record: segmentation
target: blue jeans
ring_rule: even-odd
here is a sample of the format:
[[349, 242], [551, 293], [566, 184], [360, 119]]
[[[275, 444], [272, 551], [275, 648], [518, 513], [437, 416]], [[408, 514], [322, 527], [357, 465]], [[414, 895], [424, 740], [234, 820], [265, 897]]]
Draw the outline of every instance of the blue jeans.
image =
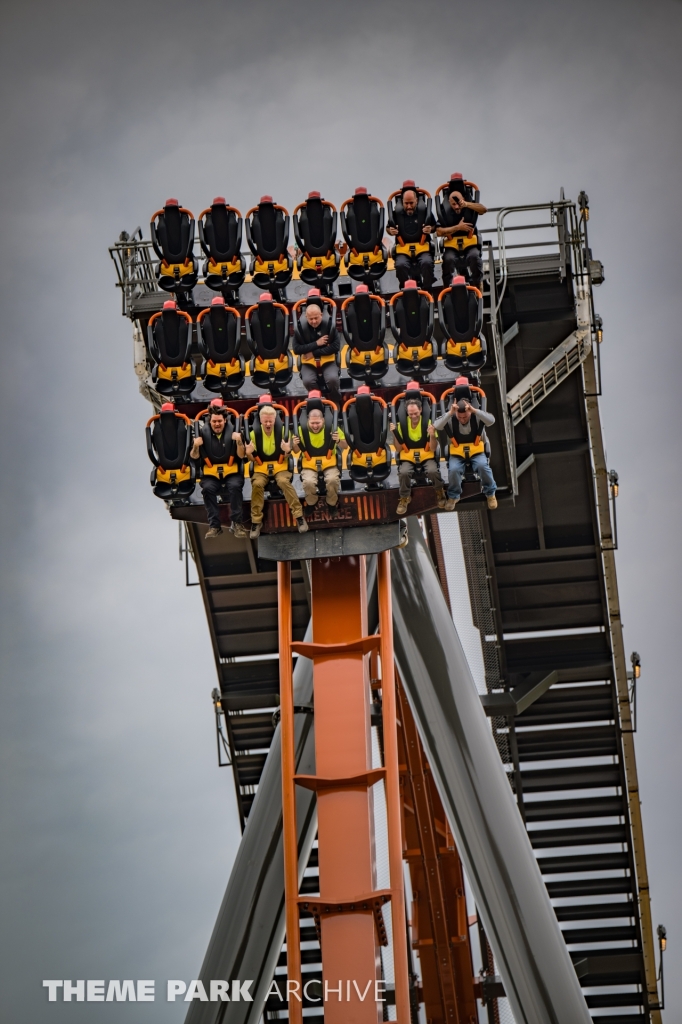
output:
[[[461, 495], [462, 485], [466, 464], [464, 458], [454, 455], [450, 455], [449, 461], [448, 488], [447, 493], [448, 498], [459, 499]], [[496, 490], [496, 484], [485, 453], [479, 453], [472, 456], [470, 460], [472, 467], [478, 474], [481, 480], [483, 493], [486, 497], [494, 495]]]

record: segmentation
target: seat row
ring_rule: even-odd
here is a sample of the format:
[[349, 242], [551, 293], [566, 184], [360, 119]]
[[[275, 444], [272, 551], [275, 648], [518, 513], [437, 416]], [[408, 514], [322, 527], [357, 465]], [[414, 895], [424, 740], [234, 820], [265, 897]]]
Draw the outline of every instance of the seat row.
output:
[[[154, 466], [149, 480], [157, 496], [174, 505], [189, 503], [197, 481], [208, 475], [222, 482], [235, 474], [265, 474], [273, 482], [282, 470], [291, 473], [311, 469], [318, 473], [320, 490], [324, 489], [324, 472], [333, 465], [341, 472], [346, 469], [351, 480], [368, 488], [380, 487], [389, 475], [394, 457], [397, 464], [409, 463], [417, 484], [429, 482], [423, 471], [427, 463], [456, 455], [469, 460], [474, 453], [487, 451], [484, 439], [474, 437], [462, 444], [449, 422], [441, 427], [436, 446], [429, 441], [433, 432], [430, 428], [464, 398], [475, 409], [486, 410], [485, 392], [462, 377], [437, 401], [413, 381], [389, 405], [366, 386], [360, 386], [356, 395], [345, 402], [342, 412], [315, 391], [294, 407], [293, 414], [266, 394], [242, 416], [217, 398], [192, 421], [168, 402], [148, 421], [146, 429], [147, 452]], [[314, 410], [321, 411], [324, 418], [322, 443], [311, 443], [307, 416]], [[265, 448], [259, 418], [263, 410], [274, 411], [273, 442], [270, 451]], [[220, 456], [212, 455], [211, 444], [217, 444], [210, 419], [216, 414], [225, 418], [219, 441]], [[238, 448], [253, 441], [252, 459], [239, 459]], [[199, 460], [191, 459], [190, 453], [197, 437], [204, 438]], [[293, 437], [299, 438], [300, 450], [296, 458], [286, 448]], [[348, 449], [345, 458], [337, 442], [341, 436]], [[407, 410], [419, 402], [419, 409]]]
[[[337, 337], [337, 307], [335, 301], [312, 288], [307, 298], [294, 303], [291, 310], [265, 291], [243, 316], [220, 295], [198, 314], [196, 321], [172, 299], [164, 302], [163, 309], [150, 318], [147, 331], [148, 350], [153, 363], [152, 378], [157, 392], [170, 398], [191, 395], [199, 375], [205, 388], [228, 399], [235, 397], [246, 380], [246, 362], [242, 353], [242, 326], [250, 354], [250, 374], [253, 385], [280, 394], [293, 378], [295, 355], [299, 369], [308, 362], [319, 372], [327, 361], [341, 362], [341, 349]], [[388, 302], [362, 285], [342, 302], [340, 310], [347, 372], [356, 382], [375, 386], [387, 374], [390, 356], [401, 375], [423, 382], [436, 367], [439, 357], [454, 375], [476, 376], [486, 361], [486, 342], [482, 330], [483, 308], [481, 292], [460, 276], [441, 292], [437, 302], [412, 279]], [[305, 342], [306, 311], [313, 304], [322, 310], [322, 321], [318, 331], [335, 351], [318, 357]], [[202, 360], [198, 373], [192, 359], [193, 332]], [[441, 340], [434, 339], [434, 306], [438, 306]], [[391, 353], [386, 340], [387, 315], [394, 342]]]
[[[293, 227], [297, 250], [296, 262], [301, 280], [326, 292], [339, 276], [342, 253], [348, 276], [372, 288], [388, 269], [389, 250], [384, 242], [384, 229], [395, 238], [390, 254], [395, 260], [399, 277], [404, 263], [403, 276], [425, 275], [424, 287], [431, 287], [435, 235], [441, 235], [442, 251], [451, 256], [481, 244], [476, 232], [477, 215], [486, 209], [480, 206], [478, 186], [455, 173], [435, 192], [435, 205], [430, 193], [409, 179], [384, 202], [360, 186], [338, 209], [316, 191], [310, 192], [306, 200], [295, 208], [292, 216], [268, 194], [243, 217], [238, 209], [219, 196], [198, 217], [199, 242], [206, 258], [203, 267], [204, 283], [232, 303], [249, 270], [254, 283], [280, 297], [293, 275], [294, 259], [289, 251], [290, 221]], [[180, 295], [197, 285], [200, 265], [194, 255], [195, 217], [173, 197], [151, 217], [151, 238], [159, 261], [156, 271], [160, 288]], [[454, 260], [444, 259], [444, 284], [449, 284], [454, 272]], [[241, 250], [244, 226], [252, 260], [248, 268]], [[336, 244], [339, 218], [344, 242]]]

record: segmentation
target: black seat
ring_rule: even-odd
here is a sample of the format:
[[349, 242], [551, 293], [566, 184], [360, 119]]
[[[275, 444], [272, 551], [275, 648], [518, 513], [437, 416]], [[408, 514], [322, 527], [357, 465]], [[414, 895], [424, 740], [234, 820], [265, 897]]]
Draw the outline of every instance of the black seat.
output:
[[439, 320], [444, 336], [443, 359], [447, 368], [458, 374], [477, 375], [485, 364], [487, 355], [486, 339], [482, 333], [483, 301], [481, 293], [477, 288], [467, 285], [464, 276], [454, 278], [451, 286], [442, 290], [438, 300]]
[[[454, 386], [443, 392], [440, 401], [439, 417], [450, 411], [453, 404], [463, 399], [469, 402], [474, 409], [481, 409], [486, 412], [487, 402], [486, 394], [480, 386], [472, 384], [465, 375], [456, 379]], [[446, 462], [448, 458], [450, 438], [446, 428], [439, 437], [441, 451], [445, 453]], [[478, 482], [480, 479], [467, 459], [464, 477], [465, 482]], [[486, 456], [490, 459], [490, 444], [486, 436], [484, 448]]]
[[[302, 449], [297, 462], [297, 471], [300, 475], [302, 468], [317, 470], [318, 474], [317, 492], [321, 497], [326, 494], [324, 470], [335, 465], [341, 473], [343, 468], [341, 450], [336, 447], [331, 435], [338, 427], [338, 409], [332, 401], [323, 398], [319, 391], [310, 391], [307, 399], [298, 403], [293, 409], [293, 434], [301, 439]], [[314, 409], [321, 411], [324, 417], [324, 428], [327, 445], [317, 449], [308, 442], [308, 412]]]
[[237, 301], [239, 287], [243, 284], [246, 272], [246, 262], [241, 255], [242, 231], [242, 217], [239, 210], [227, 204], [224, 197], [216, 197], [211, 206], [200, 214], [198, 224], [200, 244], [207, 257], [203, 267], [204, 283], [213, 290], [221, 291], [226, 301]]
[[188, 313], [178, 309], [175, 300], [166, 300], [163, 305], [163, 310], [152, 315], [147, 328], [148, 348], [153, 361], [152, 378], [156, 390], [163, 395], [189, 395], [195, 389], [196, 377], [191, 358], [192, 334], [192, 320]]
[[190, 290], [196, 285], [198, 277], [198, 264], [193, 255], [194, 235], [194, 217], [190, 210], [180, 207], [177, 199], [171, 198], [166, 200], [163, 210], [156, 211], [151, 220], [150, 228], [153, 247], [160, 261], [156, 269], [157, 280], [161, 289], [180, 295]]
[[454, 268], [459, 266], [461, 272], [463, 259], [467, 274], [471, 274], [471, 268], [467, 264], [467, 257], [457, 254], [465, 254], [476, 247], [480, 253], [482, 249], [481, 238], [476, 229], [479, 214], [467, 208], [462, 215], [457, 215], [449, 203], [449, 196], [454, 191], [460, 192], [466, 201], [479, 203], [480, 199], [480, 190], [475, 183], [464, 179], [460, 173], [453, 173], [449, 181], [439, 186], [435, 195], [435, 201], [438, 225], [442, 227], [451, 227], [458, 223], [465, 227], [471, 225], [473, 230], [470, 236], [465, 233], [456, 234], [448, 238], [441, 238], [441, 252], [443, 256], [443, 282], [446, 286], [451, 283]]
[[[413, 179], [404, 180], [402, 187], [391, 194], [387, 201], [388, 226], [399, 231], [390, 254], [394, 260], [399, 256], [411, 260], [409, 272], [405, 272], [405, 277], [414, 278], [420, 286], [431, 287], [433, 280], [433, 262], [434, 246], [431, 233], [421, 230], [426, 226], [436, 226], [432, 213], [432, 198], [429, 192], [415, 185]], [[413, 192], [417, 198], [416, 211], [408, 215], [403, 206], [403, 195], [407, 192]], [[430, 257], [429, 263], [430, 271], [428, 279], [424, 282], [421, 278], [421, 269], [419, 257]], [[396, 271], [400, 280], [404, 280], [397, 265]]]
[[146, 440], [148, 455], [154, 465], [150, 479], [154, 494], [173, 505], [187, 505], [195, 487], [195, 469], [191, 462], [189, 455], [193, 440], [193, 431], [192, 424], [188, 417], [176, 411], [172, 403], [163, 403], [160, 413], [150, 418], [146, 426]]
[[[397, 440], [403, 439], [406, 443], [396, 447], [396, 462], [398, 466], [403, 460], [413, 464], [413, 484], [419, 486], [433, 485], [425, 473], [425, 464], [433, 459], [438, 465], [441, 456], [439, 447], [434, 453], [426, 451], [429, 438], [427, 427], [436, 420], [436, 402], [430, 394], [420, 388], [419, 383], [413, 381], [408, 384], [406, 390], [393, 397], [391, 404], [391, 421], [398, 430]], [[409, 438], [407, 414], [407, 399], [412, 401], [416, 399], [421, 400], [422, 410], [422, 437], [417, 443]]]
[[245, 220], [247, 240], [249, 247], [254, 255], [250, 269], [254, 284], [260, 288], [266, 288], [279, 298], [284, 298], [284, 290], [291, 280], [293, 271], [293, 261], [287, 250], [289, 235], [289, 214], [285, 208], [273, 203], [272, 196], [264, 195], [257, 206], [248, 211]]
[[227, 305], [222, 297], [216, 297], [211, 301], [211, 306], [201, 311], [197, 318], [197, 333], [198, 347], [204, 358], [200, 371], [204, 387], [209, 391], [220, 393], [223, 397], [234, 396], [245, 381], [245, 361], [240, 351], [241, 341], [241, 318], [237, 310]]
[[[275, 480], [275, 475], [283, 470], [294, 473], [294, 461], [291, 454], [285, 455], [281, 450], [280, 445], [283, 438], [288, 438], [290, 433], [290, 417], [287, 408], [273, 401], [271, 394], [267, 393], [259, 397], [258, 404], [248, 408], [244, 414], [244, 437], [248, 441], [252, 431], [254, 434], [256, 447], [254, 463], [247, 459], [244, 464], [245, 476], [250, 478], [256, 473], [263, 473], [268, 480], [265, 490], [268, 497], [278, 499], [284, 497]], [[275, 456], [265, 456], [261, 458], [259, 454], [262, 444], [262, 430], [257, 412], [265, 405], [271, 405], [275, 411]]]
[[337, 228], [337, 212], [333, 204], [321, 198], [320, 192], [309, 192], [308, 199], [293, 211], [293, 225], [295, 238], [300, 252], [297, 258], [297, 265], [301, 280], [308, 284], [319, 287], [323, 291], [327, 291], [340, 274], [340, 257], [335, 248]]
[[380, 398], [371, 394], [368, 386], [360, 386], [356, 396], [345, 403], [343, 411], [344, 432], [350, 448], [348, 467], [351, 478], [370, 487], [382, 486], [382, 481], [389, 477], [391, 466], [391, 452], [387, 442], [388, 434], [388, 409], [386, 403]]
[[389, 350], [385, 342], [386, 318], [385, 302], [381, 297], [370, 294], [367, 285], [359, 285], [354, 295], [343, 301], [341, 308], [343, 331], [347, 345], [346, 354], [346, 367], [351, 378], [369, 385], [375, 384], [385, 376], [389, 366]]
[[402, 292], [395, 293], [390, 302], [391, 329], [396, 340], [393, 350], [394, 363], [401, 374], [416, 379], [423, 379], [435, 369], [438, 355], [436, 346], [432, 339], [434, 326], [433, 299], [430, 293], [418, 288], [416, 281], [408, 280]]
[[342, 231], [349, 250], [346, 255], [345, 262], [349, 276], [372, 287], [385, 274], [387, 267], [388, 253], [383, 244], [385, 210], [381, 200], [368, 194], [367, 189], [361, 187], [356, 189], [353, 197], [342, 204], [340, 214]]
[[[322, 322], [320, 326], [321, 333], [328, 335], [330, 339], [335, 340], [336, 336], [336, 322], [337, 308], [334, 300], [321, 294], [319, 289], [311, 288], [306, 298], [301, 299], [294, 303], [291, 310], [294, 332], [294, 338], [300, 342], [305, 343], [306, 320], [301, 321], [300, 313], [309, 305], [316, 305], [322, 310]], [[327, 362], [335, 361], [339, 367], [341, 363], [341, 354], [338, 350], [334, 355], [329, 354], [317, 359], [311, 354], [302, 355], [296, 354], [297, 368], [300, 374], [302, 361], [317, 364], [318, 371]]]
[[257, 304], [248, 308], [245, 314], [245, 322], [247, 342], [252, 353], [250, 368], [252, 381], [256, 387], [269, 389], [279, 394], [290, 382], [293, 375], [293, 358], [289, 348], [289, 314], [286, 306], [278, 302], [274, 302], [270, 292], [261, 293]]

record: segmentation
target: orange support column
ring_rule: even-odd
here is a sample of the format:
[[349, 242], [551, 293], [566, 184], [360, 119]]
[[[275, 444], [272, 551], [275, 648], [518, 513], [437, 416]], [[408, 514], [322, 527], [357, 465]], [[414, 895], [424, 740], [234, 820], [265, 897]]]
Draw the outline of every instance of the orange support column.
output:
[[[289, 986], [300, 992], [299, 906], [315, 918], [321, 940], [325, 1024], [377, 1024], [382, 1019], [379, 944], [387, 944], [382, 907], [391, 900], [398, 1023], [410, 1024], [397, 738], [396, 707], [388, 556], [379, 556], [380, 635], [368, 636], [365, 556], [313, 560], [311, 586], [313, 642], [291, 642], [290, 569], [279, 565], [280, 597], [279, 613], [285, 873]], [[294, 774], [292, 651], [313, 660], [316, 774], [308, 776]], [[317, 792], [320, 897], [300, 897], [298, 887], [294, 783]], [[383, 778], [386, 782], [391, 889], [377, 890], [372, 786]], [[369, 657], [381, 653], [384, 724], [385, 767], [372, 768]], [[289, 998], [289, 1019], [301, 1024], [301, 1004], [292, 994]]]
[[[375, 982], [380, 978], [377, 923], [383, 896], [376, 891], [371, 783], [383, 776], [383, 770], [371, 772], [370, 693], [367, 652], [376, 644], [376, 638], [367, 636], [366, 566], [364, 557], [334, 559], [317, 559], [312, 562], [312, 617], [314, 656], [314, 708], [318, 826], [318, 850], [320, 881], [320, 904], [312, 909], [320, 924], [324, 989], [326, 993], [324, 1008], [326, 1024], [374, 1024], [381, 1019], [381, 1003], [376, 1002]], [[295, 646], [303, 654], [305, 644]]]

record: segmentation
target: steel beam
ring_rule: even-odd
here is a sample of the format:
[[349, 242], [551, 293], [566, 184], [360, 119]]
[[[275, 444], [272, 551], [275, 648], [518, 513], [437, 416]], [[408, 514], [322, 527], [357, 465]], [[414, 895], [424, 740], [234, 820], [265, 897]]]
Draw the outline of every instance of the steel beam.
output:
[[392, 553], [396, 661], [443, 804], [479, 908], [517, 1024], [591, 1024], [591, 1018], [499, 756], [453, 622], [446, 605], [419, 524], [412, 520], [409, 525], [409, 545]]

